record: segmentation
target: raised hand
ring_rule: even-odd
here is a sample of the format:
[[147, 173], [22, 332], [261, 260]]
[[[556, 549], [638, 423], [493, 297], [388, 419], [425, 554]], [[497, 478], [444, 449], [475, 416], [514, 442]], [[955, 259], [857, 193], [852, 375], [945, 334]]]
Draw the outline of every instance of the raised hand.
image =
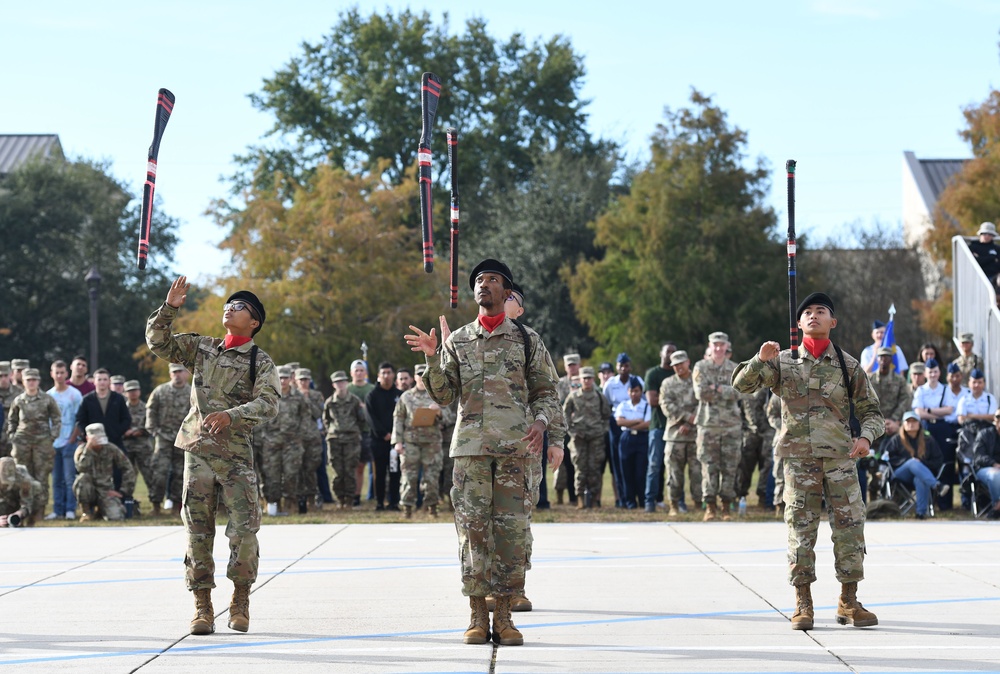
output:
[[186, 301], [187, 294], [191, 286], [187, 281], [186, 276], [181, 275], [172, 284], [168, 292], [166, 300], [166, 304], [172, 307], [177, 308], [181, 307]]
[[419, 351], [428, 356], [432, 356], [436, 353], [438, 341], [433, 327], [428, 334], [413, 325], [408, 326], [415, 333], [404, 335], [404, 339], [411, 348], [412, 351]]
[[769, 341], [762, 344], [758, 353], [758, 356], [761, 361], [769, 361], [778, 356], [780, 352], [780, 345], [774, 341]]

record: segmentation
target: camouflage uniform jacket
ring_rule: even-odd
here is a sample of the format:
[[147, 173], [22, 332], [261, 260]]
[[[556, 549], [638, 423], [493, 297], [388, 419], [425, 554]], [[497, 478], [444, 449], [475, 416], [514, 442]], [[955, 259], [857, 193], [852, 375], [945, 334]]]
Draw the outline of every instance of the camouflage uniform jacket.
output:
[[148, 430], [146, 428], [146, 405], [140, 400], [134, 404], [128, 403], [127, 407], [131, 417], [131, 425], [130, 430], [139, 430], [143, 432], [140, 435], [133, 437], [123, 439], [123, 443], [128, 451], [140, 452], [151, 449], [151, 444]]
[[590, 391], [586, 391], [581, 388], [572, 391], [563, 404], [563, 415], [570, 437], [587, 438], [599, 438], [608, 432], [608, 424], [607, 420], [611, 414], [610, 404], [602, 392], [595, 387]]
[[761, 389], [751, 396], [746, 396], [741, 402], [741, 406], [745, 423], [745, 427], [748, 432], [753, 434], [763, 436], [770, 433], [772, 429], [767, 419], [766, 411], [766, 407], [768, 400], [768, 393], [766, 388]]
[[881, 411], [883, 418], [897, 421], [901, 421], [903, 414], [911, 409], [912, 399], [912, 392], [909, 385], [903, 376], [893, 372], [883, 377], [877, 370], [874, 374], [870, 375], [870, 381], [878, 396]]
[[534, 420], [541, 420], [549, 431], [550, 441], [557, 436], [561, 412], [556, 391], [556, 372], [549, 353], [538, 334], [530, 328], [526, 328], [530, 343], [531, 363], [526, 366], [524, 345], [520, 331], [510, 319], [506, 319], [490, 334], [477, 320], [453, 331], [439, 353], [427, 357], [427, 387], [432, 398], [442, 406], [459, 399], [457, 428], [452, 439], [450, 455], [454, 457], [489, 455], [528, 457], [530, 451], [521, 440]]
[[[147, 345], [154, 354], [169, 361], [183, 364], [194, 374], [190, 409], [175, 440], [176, 446], [196, 454], [224, 458], [238, 456], [252, 463], [252, 433], [255, 426], [274, 417], [277, 407], [279, 380], [273, 360], [260, 349], [257, 355], [256, 379], [252, 383], [249, 375], [252, 340], [238, 347], [225, 349], [224, 340], [190, 333], [173, 335], [169, 330], [178, 310], [165, 304], [150, 316], [146, 329]], [[204, 419], [209, 413], [226, 411], [232, 419], [231, 425], [216, 434], [208, 434], [204, 427]]]
[[286, 395], [280, 395], [277, 401], [277, 413], [272, 419], [261, 426], [264, 440], [267, 445], [284, 444], [302, 444], [312, 437], [307, 430], [314, 427], [312, 419], [310, 406], [305, 397], [293, 390]]
[[[694, 365], [692, 376], [695, 397], [699, 402], [696, 417], [696, 424], [701, 427], [736, 429], [742, 429], [742, 415], [739, 405], [742, 395], [731, 386], [732, 374], [736, 368], [736, 364], [727, 358], [718, 366], [708, 359], [703, 359]], [[719, 386], [719, 391], [714, 390], [714, 386]]]
[[0, 484], [0, 515], [8, 515], [24, 508], [26, 513], [30, 515], [33, 511], [35, 503], [39, 500], [42, 493], [42, 485], [31, 476], [25, 466], [18, 464], [16, 468], [15, 483], [7, 485]]
[[363, 429], [367, 429], [363, 403], [354, 395], [348, 392], [343, 400], [335, 393], [324, 402], [323, 417], [327, 437], [331, 438], [360, 440]]
[[560, 406], [564, 406], [567, 399], [573, 391], [580, 390], [582, 385], [578, 382], [573, 384], [569, 374], [566, 374], [557, 381], [556, 387]]
[[114, 481], [113, 472], [115, 468], [121, 471], [122, 479], [119, 491], [124, 495], [131, 495], [134, 491], [136, 480], [136, 474], [130, 462], [119, 447], [109, 442], [101, 446], [100, 450], [95, 450], [82, 443], [74, 452], [74, 464], [79, 475], [89, 474], [96, 490], [101, 494], [114, 489]]
[[[677, 375], [663, 380], [659, 392], [659, 405], [667, 420], [666, 431], [666, 442], [694, 442], [696, 438], [693, 427], [687, 420], [696, 415], [698, 406], [691, 377], [683, 379]], [[688, 433], [682, 433], [686, 426]]]
[[414, 387], [403, 393], [398, 400], [394, 411], [391, 443], [417, 444], [438, 443], [442, 440], [440, 410], [437, 410], [439, 416], [432, 425], [424, 427], [413, 427], [413, 422], [415, 411], [421, 408], [430, 408], [434, 402], [427, 390], [421, 391]]
[[[783, 458], [815, 458], [848, 459], [852, 444], [848, 422], [849, 404], [838, 357], [831, 342], [817, 360], [805, 349], [800, 349], [800, 361], [793, 361], [790, 350], [781, 351], [778, 357], [766, 362], [755, 355], [751, 360], [740, 363], [733, 376], [733, 385], [739, 392], [752, 393], [766, 386], [782, 399], [782, 427], [778, 432], [776, 456]], [[878, 396], [856, 359], [844, 352], [856, 414], [861, 424], [861, 436], [871, 443], [884, 433], [884, 420], [879, 410]]]
[[151, 393], [146, 404], [145, 428], [153, 437], [157, 437], [166, 443], [174, 444], [181, 427], [191, 407], [191, 387], [188, 383], [181, 387], [175, 387], [170, 381], [157, 386]]
[[61, 429], [61, 412], [55, 399], [40, 390], [36, 395], [30, 396], [25, 392], [15, 398], [8, 413], [9, 435], [10, 439], [27, 440], [49, 440], [53, 441], [59, 437]]
[[[23, 388], [11, 382], [8, 388], [0, 388], [0, 405], [5, 414], [10, 410], [14, 400], [16, 397], [24, 392]], [[5, 426], [4, 424], [3, 431], [7, 430], [6, 424]]]
[[[951, 362], [957, 364], [962, 374], [962, 384], [967, 387], [969, 380], [971, 371], [977, 368], [985, 371], [984, 360], [974, 353], [967, 356], [961, 355]], [[947, 370], [943, 366], [942, 371]], [[896, 417], [887, 417], [891, 419]]]
[[311, 389], [306, 392], [298, 391], [299, 394], [303, 396], [306, 401], [309, 413], [309, 419], [304, 427], [304, 431], [307, 437], [322, 437], [323, 433], [321, 429], [325, 401], [321, 392]]
[[782, 416], [781, 401], [780, 397], [772, 395], [766, 406], [767, 421], [771, 428], [776, 431], [780, 430], [782, 424], [781, 420]]

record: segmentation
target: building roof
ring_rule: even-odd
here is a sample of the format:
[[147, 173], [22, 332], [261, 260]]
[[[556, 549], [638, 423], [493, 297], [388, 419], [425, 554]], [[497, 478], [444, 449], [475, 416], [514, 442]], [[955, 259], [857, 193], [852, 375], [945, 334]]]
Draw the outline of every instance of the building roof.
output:
[[928, 213], [932, 213], [940, 195], [952, 177], [959, 172], [968, 160], [964, 159], [917, 159], [913, 152], [906, 151], [903, 156], [915, 181]]
[[16, 169], [30, 159], [40, 157], [45, 159], [54, 158], [63, 159], [64, 155], [58, 135], [52, 134], [0, 134], [0, 176], [5, 175]]

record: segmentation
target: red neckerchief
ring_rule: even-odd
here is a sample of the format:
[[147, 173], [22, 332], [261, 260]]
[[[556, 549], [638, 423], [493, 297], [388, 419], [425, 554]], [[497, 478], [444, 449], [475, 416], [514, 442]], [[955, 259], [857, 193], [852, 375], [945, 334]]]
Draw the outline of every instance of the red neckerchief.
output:
[[502, 312], [494, 316], [490, 316], [481, 314], [478, 315], [478, 321], [487, 332], [491, 333], [505, 320], [506, 316], [505, 312]]
[[238, 336], [230, 334], [226, 334], [224, 341], [224, 345], [226, 349], [228, 349], [241, 346], [251, 341], [251, 337]]
[[812, 354], [814, 358], [819, 359], [822, 353], [824, 353], [831, 342], [831, 339], [816, 339], [804, 336], [802, 345]]

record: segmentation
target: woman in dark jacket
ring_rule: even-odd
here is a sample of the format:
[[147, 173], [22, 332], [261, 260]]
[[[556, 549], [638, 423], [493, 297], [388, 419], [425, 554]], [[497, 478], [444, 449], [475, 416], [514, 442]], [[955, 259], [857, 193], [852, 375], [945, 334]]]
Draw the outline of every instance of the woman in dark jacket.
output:
[[912, 483], [916, 492], [916, 515], [920, 520], [926, 517], [930, 500], [931, 489], [935, 488], [938, 484], [937, 476], [943, 464], [943, 458], [938, 444], [930, 434], [922, 429], [919, 418], [913, 411], [904, 414], [901, 426], [898, 433], [888, 438], [883, 447], [894, 473], [894, 478], [907, 483]]

